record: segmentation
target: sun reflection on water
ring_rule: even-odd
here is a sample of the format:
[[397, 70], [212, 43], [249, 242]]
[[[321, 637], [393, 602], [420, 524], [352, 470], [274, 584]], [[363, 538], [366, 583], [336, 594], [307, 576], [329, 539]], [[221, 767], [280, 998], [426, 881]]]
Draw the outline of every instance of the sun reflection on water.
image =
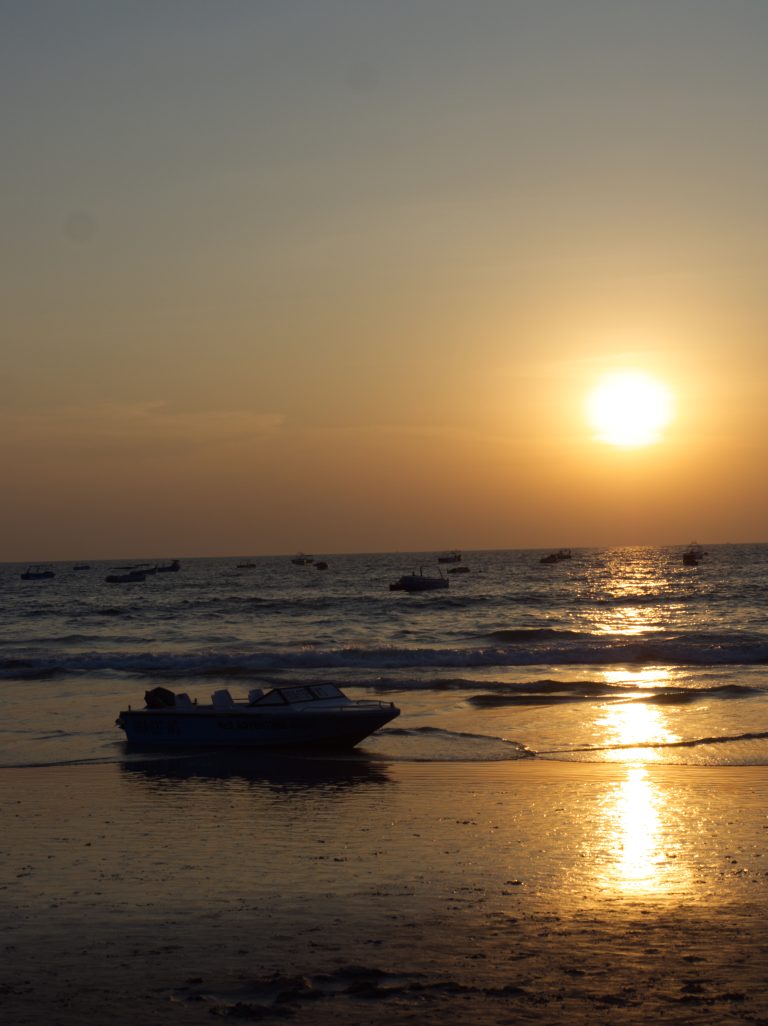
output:
[[661, 814], [661, 799], [657, 790], [649, 780], [646, 768], [634, 766], [627, 768], [627, 778], [620, 783], [611, 798], [612, 806], [606, 811], [611, 826], [610, 835], [615, 855], [615, 873], [624, 890], [657, 889], [660, 863], [664, 861], [659, 850]]
[[[605, 705], [596, 724], [607, 761], [661, 762], [664, 754], [655, 745], [665, 745], [681, 740], [670, 728], [662, 710], [640, 700]], [[658, 674], [648, 677], [646, 687], [657, 689], [659, 685]], [[641, 690], [643, 685], [638, 681]]]
[[652, 776], [654, 771], [645, 766], [629, 765], [624, 778], [609, 788], [604, 797], [590, 853], [600, 890], [631, 898], [672, 898], [691, 887], [692, 868], [687, 859], [678, 857], [685, 846], [686, 816], [666, 787]]

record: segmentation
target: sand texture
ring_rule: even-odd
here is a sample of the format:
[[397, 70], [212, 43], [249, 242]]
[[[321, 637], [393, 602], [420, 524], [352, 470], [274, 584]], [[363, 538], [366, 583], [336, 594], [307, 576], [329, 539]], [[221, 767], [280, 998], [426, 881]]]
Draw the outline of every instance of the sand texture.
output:
[[592, 766], [527, 761], [503, 764], [298, 763], [282, 760], [235, 764], [212, 759], [197, 763], [80, 766], [0, 771], [3, 829], [0, 845], [0, 1013], [8, 1024], [203, 1024], [222, 1020], [305, 1024], [558, 1023], [768, 1023], [765, 975], [768, 962], [768, 769]]

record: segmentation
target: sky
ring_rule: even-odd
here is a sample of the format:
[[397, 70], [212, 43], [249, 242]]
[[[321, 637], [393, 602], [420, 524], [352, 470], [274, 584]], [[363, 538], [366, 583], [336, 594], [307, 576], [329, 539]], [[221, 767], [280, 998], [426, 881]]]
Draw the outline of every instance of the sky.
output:
[[[768, 2], [758, 0], [157, 0], [5, 0], [0, 9], [0, 470], [0, 561], [63, 559], [673, 544], [768, 541], [765, 442], [768, 432], [768, 132]], [[672, 418], [657, 442], [629, 449], [598, 440], [585, 412], [587, 396], [604, 375], [620, 371], [651, 375], [671, 396]]]

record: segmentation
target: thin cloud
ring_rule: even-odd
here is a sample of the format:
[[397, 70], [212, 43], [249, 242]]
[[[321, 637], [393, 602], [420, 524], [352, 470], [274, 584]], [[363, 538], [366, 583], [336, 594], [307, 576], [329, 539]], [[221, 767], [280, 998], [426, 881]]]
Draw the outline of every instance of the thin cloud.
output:
[[122, 404], [100, 403], [88, 406], [62, 407], [39, 412], [10, 411], [0, 414], [0, 435], [5, 444], [37, 446], [44, 445], [49, 448], [75, 448], [92, 451], [132, 448], [152, 450], [197, 448], [260, 440], [278, 431], [286, 421], [283, 414], [238, 410], [178, 411], [161, 401], [142, 401]]

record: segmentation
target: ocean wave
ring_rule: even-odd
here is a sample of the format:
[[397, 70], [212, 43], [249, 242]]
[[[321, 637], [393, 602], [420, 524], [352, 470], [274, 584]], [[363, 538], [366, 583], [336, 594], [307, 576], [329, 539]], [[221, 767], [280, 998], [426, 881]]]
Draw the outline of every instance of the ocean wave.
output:
[[469, 699], [471, 704], [481, 708], [499, 708], [507, 706], [548, 705], [601, 699], [609, 699], [648, 704], [679, 705], [714, 699], [739, 699], [764, 695], [767, 689], [738, 685], [732, 685], [688, 688], [680, 687], [656, 689], [645, 685], [638, 686], [643, 694], [636, 696], [627, 692], [639, 690], [634, 682], [627, 684], [612, 684], [604, 682], [567, 682], [536, 681], [532, 683], [515, 685], [502, 684], [493, 690], [474, 694]]
[[533, 758], [537, 754], [520, 742], [498, 736], [427, 726], [413, 728], [388, 727], [379, 734], [384, 744], [391, 739], [395, 742], [393, 750], [386, 753], [389, 761], [406, 761], [410, 762], [505, 761]]
[[574, 746], [544, 751], [533, 753], [540, 756], [564, 756], [572, 754], [583, 754], [641, 749], [676, 749], [697, 748], [703, 746], [740, 743], [768, 740], [768, 731], [749, 731], [731, 735], [715, 735], [671, 741], [659, 741], [641, 740], [610, 745], [594, 745]]
[[297, 670], [344, 669], [376, 670], [397, 669], [461, 669], [547, 665], [636, 666], [640, 665], [683, 666], [755, 665], [768, 663], [768, 639], [762, 636], [708, 635], [700, 634], [642, 639], [613, 636], [574, 636], [570, 631], [546, 640], [502, 646], [460, 648], [321, 646], [264, 650], [171, 652], [157, 651], [95, 651], [71, 652], [41, 651], [36, 654], [8, 651], [0, 660], [0, 678], [111, 671], [146, 676], [245, 676], [256, 673]]

